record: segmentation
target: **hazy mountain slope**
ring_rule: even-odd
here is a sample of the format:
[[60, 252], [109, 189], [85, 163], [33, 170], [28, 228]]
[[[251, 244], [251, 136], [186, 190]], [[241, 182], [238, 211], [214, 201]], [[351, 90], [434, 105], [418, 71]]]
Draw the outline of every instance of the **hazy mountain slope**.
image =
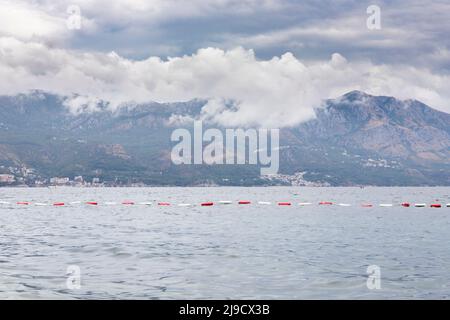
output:
[[326, 180], [335, 185], [367, 184], [384, 185], [450, 185], [450, 115], [435, 110], [417, 101], [400, 101], [391, 97], [377, 97], [354, 91], [334, 100], [327, 100], [323, 108], [317, 109], [317, 118], [285, 132], [285, 144], [291, 146], [288, 156], [283, 163], [284, 169], [291, 172], [300, 171], [309, 171], [306, 177], [312, 180]]
[[[171, 143], [170, 135], [176, 127], [172, 119], [188, 116], [193, 118], [198, 117], [205, 102], [193, 101], [185, 103], [163, 104], [154, 103], [125, 106], [114, 112], [110, 112], [105, 108], [98, 111], [72, 114], [63, 105], [63, 98], [40, 92], [28, 95], [6, 96], [0, 97], [0, 173], [13, 173], [28, 183], [36, 179], [43, 179], [55, 176], [69, 176], [82, 175], [89, 179], [98, 176], [101, 180], [119, 183], [143, 182], [147, 184], [170, 184], [185, 185], [211, 183], [230, 185], [252, 185], [272, 183], [290, 183], [291, 179], [284, 176], [269, 182], [259, 177], [259, 168], [255, 166], [217, 166], [195, 165], [173, 166], [170, 160]], [[282, 128], [281, 133], [280, 173], [292, 175], [299, 172], [309, 181], [327, 182], [333, 185], [450, 185], [450, 115], [435, 110], [417, 101], [400, 101], [391, 97], [376, 97], [355, 91], [347, 94], [338, 99], [325, 101], [324, 107], [317, 109], [317, 118], [293, 128]], [[23, 173], [24, 168], [34, 168], [35, 174]], [[186, 123], [185, 128], [192, 128], [192, 124]]]

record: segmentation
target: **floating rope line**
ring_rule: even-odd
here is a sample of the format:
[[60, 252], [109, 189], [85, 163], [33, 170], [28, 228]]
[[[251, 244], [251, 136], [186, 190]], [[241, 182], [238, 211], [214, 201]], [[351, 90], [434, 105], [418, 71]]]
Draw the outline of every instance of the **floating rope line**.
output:
[[[171, 206], [171, 203], [167, 202], [144, 201], [137, 203], [131, 200], [125, 200], [121, 202], [110, 201], [106, 201], [102, 203], [95, 201], [78, 201], [66, 202], [60, 201], [51, 203], [22, 201], [13, 202], [1, 200], [0, 203], [0, 208], [2, 207], [14, 205], [21, 206], [28, 206], [32, 205], [41, 207], [48, 206], [59, 207], [80, 205], [93, 206], [99, 206], [103, 205], [108, 206], [122, 205], [127, 206], [152, 206], [155, 204], [158, 206]], [[428, 207], [433, 208], [439, 208], [446, 207], [450, 208], [450, 203], [444, 204], [437, 202], [428, 205], [425, 203], [416, 203], [412, 204], [407, 202], [397, 204], [389, 203], [381, 203], [377, 205], [380, 207], [400, 207], [407, 208], [411, 207], [422, 208]], [[204, 207], [214, 206], [215, 204], [226, 205], [230, 205], [234, 204], [241, 205], [252, 205], [252, 201], [246, 200], [232, 201], [226, 200], [222, 200], [217, 202], [208, 201], [199, 203], [198, 205]], [[254, 204], [261, 205], [265, 205], [265, 206], [274, 204], [278, 206], [293, 206], [293, 203], [289, 201], [269, 202], [271, 201], [258, 201]], [[334, 203], [330, 201], [321, 201], [316, 204], [319, 206], [334, 206]], [[175, 206], [184, 207], [192, 207], [196, 204], [186, 203], [179, 203]], [[358, 206], [365, 208], [370, 208], [374, 207], [374, 204], [370, 203], [363, 203]], [[301, 202], [296, 205], [301, 207], [314, 205], [310, 202]], [[354, 205], [348, 203], [338, 203], [335, 205], [342, 207], [350, 207]]]

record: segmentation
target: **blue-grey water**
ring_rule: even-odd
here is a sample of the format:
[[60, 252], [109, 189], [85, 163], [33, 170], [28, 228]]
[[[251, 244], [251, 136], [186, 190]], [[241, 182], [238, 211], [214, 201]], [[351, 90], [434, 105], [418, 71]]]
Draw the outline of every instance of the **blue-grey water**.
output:
[[[123, 298], [128, 299], [377, 299], [411, 298], [440, 299], [450, 297], [450, 209], [444, 206], [450, 202], [450, 188], [305, 188], [285, 187], [263, 188], [226, 188], [16, 188], [0, 188], [0, 200], [12, 204], [0, 204], [0, 299], [72, 299], [76, 298], [93, 299]], [[283, 201], [292, 201], [292, 207], [280, 207], [276, 205], [217, 205], [210, 207], [177, 207], [177, 203], [198, 203], [218, 200]], [[67, 287], [67, 268], [74, 265], [81, 269], [81, 285], [79, 289]], [[165, 207], [140, 205], [128, 206], [103, 204], [114, 201], [120, 203], [124, 200], [172, 202], [172, 206]], [[380, 267], [380, 289], [369, 290], [367, 268], [370, 264]], [[405, 201], [413, 203], [443, 203], [442, 209], [406, 207], [398, 206]], [[35, 207], [34, 202], [49, 203], [82, 201], [65, 207]], [[318, 201], [348, 202], [353, 207], [319, 206]], [[83, 203], [90, 200], [98, 201], [99, 206], [88, 206]], [[18, 201], [31, 201], [30, 206], [18, 206]], [[362, 208], [361, 203], [374, 203], [374, 208]], [[379, 203], [393, 203], [394, 207], [378, 207]], [[312, 202], [311, 206], [299, 207], [298, 202]]]

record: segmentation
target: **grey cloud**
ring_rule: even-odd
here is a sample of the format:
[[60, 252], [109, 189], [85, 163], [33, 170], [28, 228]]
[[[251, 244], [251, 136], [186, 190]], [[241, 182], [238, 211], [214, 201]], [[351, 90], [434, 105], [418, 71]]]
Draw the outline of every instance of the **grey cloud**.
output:
[[[338, 52], [352, 60], [370, 60], [376, 63], [404, 63], [433, 69], [439, 72], [450, 72], [450, 62], [445, 52], [450, 50], [450, 3], [446, 1], [385, 1], [327, 0], [323, 1], [309, 0], [300, 1], [294, 0], [193, 0], [189, 1], [177, 0], [118, 0], [113, 2], [104, 0], [91, 1], [85, 0], [35, 1], [19, 1], [34, 9], [35, 14], [41, 16], [55, 36], [63, 34], [66, 40], [63, 45], [67, 48], [88, 51], [116, 52], [128, 58], [141, 59], [155, 55], [163, 57], [195, 53], [200, 48], [212, 46], [223, 49], [231, 49], [237, 46], [254, 49], [259, 58], [268, 59], [289, 51], [306, 60], [327, 59], [333, 52]], [[80, 5], [84, 21], [83, 30], [67, 32], [61, 22], [67, 17], [66, 9], [69, 4]], [[382, 30], [367, 30], [366, 25], [366, 9], [371, 3], [381, 6]]]
[[[216, 122], [238, 125], [258, 125], [272, 127], [290, 126], [314, 117], [314, 108], [320, 106], [322, 99], [339, 96], [351, 90], [358, 89], [369, 93], [391, 95], [404, 99], [415, 98], [441, 110], [448, 111], [450, 76], [434, 74], [428, 70], [419, 68], [373, 64], [369, 62], [352, 62], [337, 53], [324, 61], [308, 63], [297, 58], [291, 53], [265, 60], [258, 59], [253, 51], [240, 48], [225, 51], [217, 48], [200, 49], [197, 53], [164, 60], [154, 56], [144, 60], [133, 60], [122, 57], [115, 53], [81, 53], [77, 51], [50, 48], [42, 44], [24, 42], [10, 38], [0, 38], [0, 94], [12, 94], [37, 89], [65, 95], [79, 94], [67, 104], [74, 109], [86, 104], [91, 110], [96, 101], [105, 100], [113, 108], [127, 101], [144, 102], [152, 101], [165, 102], [185, 101], [197, 98], [209, 101], [204, 116]], [[31, 57], [40, 57], [37, 61]]]
[[[366, 3], [355, 1], [342, 1], [208, 0], [179, 1], [173, 0], [118, 0], [113, 2], [104, 0], [19, 1], [15, 2], [0, 0], [0, 6], [9, 10], [0, 12], [10, 24], [0, 24], [0, 94], [12, 94], [34, 89], [39, 89], [75, 97], [66, 104], [76, 110], [81, 104], [93, 109], [98, 101], [105, 100], [113, 107], [127, 101], [146, 102], [152, 100], [161, 102], [182, 101], [198, 98], [208, 100], [203, 116], [212, 120], [239, 125], [255, 124], [269, 126], [293, 125], [314, 116], [314, 108], [325, 98], [332, 98], [354, 89], [406, 99], [415, 98], [443, 111], [449, 111], [450, 87], [449, 2], [422, 3], [418, 1], [377, 1], [382, 9], [382, 29], [374, 31], [366, 29]], [[69, 3], [79, 5], [83, 16], [82, 30], [67, 30], [65, 23]]]

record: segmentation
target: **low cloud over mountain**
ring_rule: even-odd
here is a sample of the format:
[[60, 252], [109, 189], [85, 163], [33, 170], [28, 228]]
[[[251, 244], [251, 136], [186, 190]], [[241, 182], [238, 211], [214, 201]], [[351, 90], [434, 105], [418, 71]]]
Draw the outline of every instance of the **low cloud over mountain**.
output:
[[[314, 110], [316, 117], [299, 125], [280, 129], [280, 176], [270, 180], [260, 176], [259, 166], [253, 165], [173, 165], [170, 155], [173, 146], [170, 137], [173, 130], [182, 127], [192, 130], [192, 123], [188, 120], [204, 118], [203, 109], [208, 106], [206, 101], [194, 100], [190, 102], [163, 104], [153, 103], [121, 105], [114, 113], [104, 107], [94, 112], [70, 113], [63, 104], [65, 97], [38, 92], [29, 95], [7, 96], [0, 97], [0, 173], [12, 173], [25, 179], [32, 184], [34, 178], [47, 179], [54, 176], [67, 176], [71, 178], [80, 175], [90, 179], [97, 177], [104, 181], [122, 184], [142, 182], [147, 184], [192, 185], [207, 183], [231, 185], [288, 184], [294, 181], [336, 185], [450, 185], [450, 114], [437, 111], [416, 100], [400, 100], [385, 96], [372, 96], [359, 91], [353, 91], [339, 98], [323, 101], [320, 108]], [[35, 170], [31, 176], [26, 174], [30, 168]], [[208, 121], [205, 126], [218, 126]]]
[[333, 54], [329, 61], [306, 64], [289, 53], [267, 60], [257, 59], [252, 51], [239, 48], [227, 51], [211, 48], [201, 49], [194, 55], [162, 60], [156, 57], [138, 61], [123, 58], [116, 54], [86, 53], [52, 48], [40, 43], [24, 42], [10, 38], [0, 38], [0, 71], [2, 75], [0, 82], [0, 93], [13, 94], [38, 89], [71, 97], [75, 92], [79, 95], [67, 101], [67, 105], [76, 110], [88, 106], [91, 110], [99, 100], [106, 101], [113, 110], [125, 102], [143, 103], [148, 101], [169, 102], [186, 101], [198, 98], [210, 101], [210, 107], [205, 109], [207, 116], [220, 124], [278, 127], [292, 126], [315, 117], [313, 108], [320, 104], [324, 97], [335, 97], [354, 89], [364, 90], [374, 94], [394, 95], [398, 97], [418, 99], [443, 111], [449, 111], [450, 91], [448, 87], [450, 76], [433, 74], [429, 70], [410, 67], [375, 65], [369, 62], [351, 63], [339, 54]]

